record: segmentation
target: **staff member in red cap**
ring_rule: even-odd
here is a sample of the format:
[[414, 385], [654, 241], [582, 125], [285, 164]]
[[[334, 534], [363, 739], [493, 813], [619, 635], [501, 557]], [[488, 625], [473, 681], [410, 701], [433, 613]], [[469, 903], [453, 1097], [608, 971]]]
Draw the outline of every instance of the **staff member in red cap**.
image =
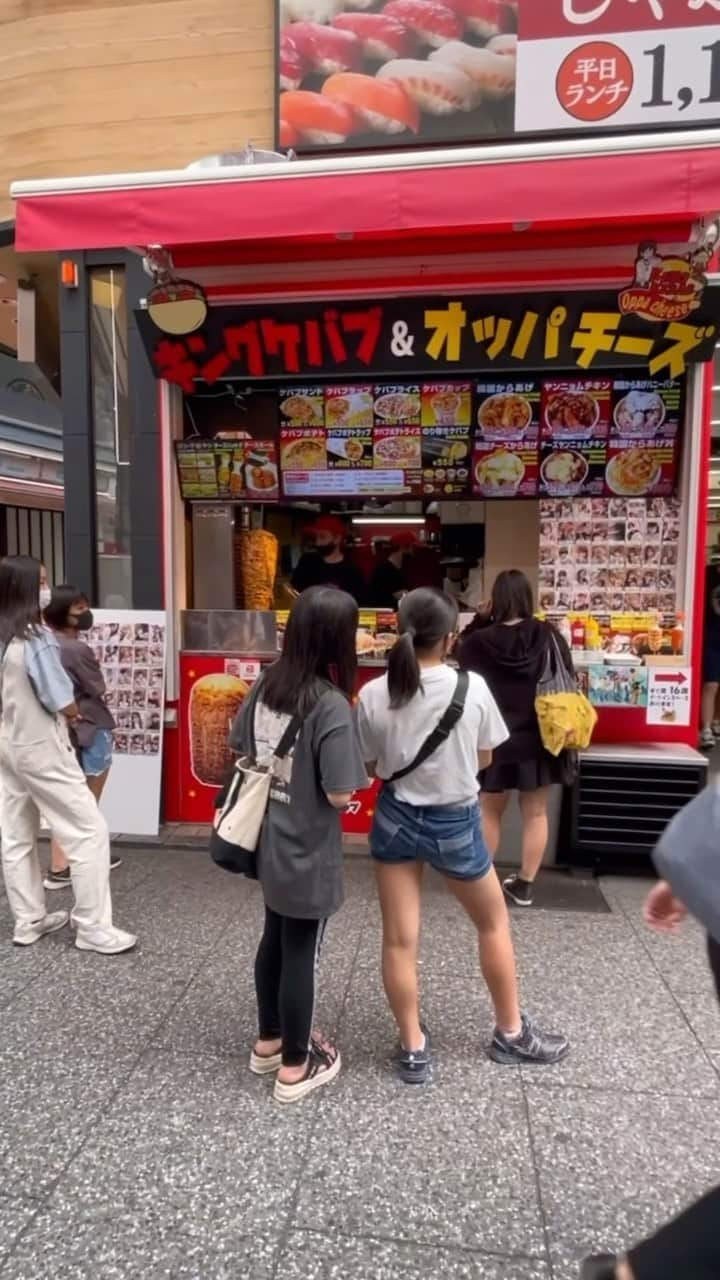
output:
[[374, 573], [370, 590], [369, 603], [372, 607], [392, 610], [396, 610], [403, 595], [409, 591], [410, 585], [407, 574], [407, 558], [412, 555], [417, 545], [417, 539], [411, 531], [398, 531], [391, 539], [390, 552], [386, 559], [379, 564]]
[[298, 593], [315, 586], [330, 586], [346, 592], [359, 603], [363, 603], [365, 594], [365, 583], [360, 570], [346, 558], [344, 551], [346, 529], [342, 520], [333, 516], [322, 516], [306, 531], [314, 537], [314, 550], [303, 554], [291, 578], [291, 587]]

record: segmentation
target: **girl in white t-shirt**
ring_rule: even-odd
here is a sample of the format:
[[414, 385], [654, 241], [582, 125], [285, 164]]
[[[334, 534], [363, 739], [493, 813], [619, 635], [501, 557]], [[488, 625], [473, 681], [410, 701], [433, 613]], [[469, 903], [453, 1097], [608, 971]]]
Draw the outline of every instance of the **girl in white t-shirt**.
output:
[[[385, 782], [378, 801], [370, 842], [376, 870], [383, 921], [383, 981], [400, 1034], [399, 1072], [407, 1083], [425, 1083], [430, 1076], [430, 1032], [420, 1021], [417, 974], [417, 948], [420, 928], [422, 875], [426, 861], [441, 873], [478, 930], [481, 966], [495, 1009], [496, 1027], [489, 1054], [498, 1063], [555, 1063], [565, 1056], [569, 1047], [566, 1037], [541, 1033], [520, 1010], [509, 921], [503, 893], [481, 834], [477, 772], [490, 764], [493, 749], [506, 740], [509, 734], [484, 679], [473, 673], [461, 678], [445, 661], [455, 639], [458, 614], [456, 604], [442, 592], [422, 588], [405, 595], [399, 609], [400, 636], [389, 657], [387, 675], [366, 684], [360, 692], [358, 722], [362, 753], [370, 769]], [[423, 761], [417, 759], [425, 742], [442, 721], [451, 703], [455, 703], [454, 727]]]

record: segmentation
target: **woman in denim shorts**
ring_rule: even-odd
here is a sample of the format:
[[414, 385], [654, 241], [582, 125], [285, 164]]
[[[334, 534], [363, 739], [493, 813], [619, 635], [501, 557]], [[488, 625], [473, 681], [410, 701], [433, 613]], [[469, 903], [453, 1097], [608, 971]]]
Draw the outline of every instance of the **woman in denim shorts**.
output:
[[478, 930], [481, 969], [494, 1004], [496, 1028], [488, 1054], [499, 1063], [555, 1063], [565, 1056], [569, 1047], [565, 1036], [544, 1034], [520, 1010], [509, 921], [503, 893], [481, 834], [477, 772], [490, 764], [493, 749], [508, 738], [507, 730], [483, 677], [469, 673], [464, 704], [451, 731], [427, 759], [414, 765], [422, 747], [458, 695], [458, 673], [446, 663], [457, 628], [457, 606], [447, 595], [429, 588], [406, 594], [399, 607], [399, 639], [390, 654], [387, 674], [362, 687], [359, 702], [358, 723], [362, 752], [370, 770], [385, 781], [378, 803], [369, 845], [375, 864], [383, 922], [383, 983], [400, 1035], [398, 1070], [407, 1083], [426, 1083], [431, 1073], [430, 1033], [420, 1020], [417, 973], [417, 950], [421, 919], [421, 883], [426, 862], [441, 874]]
[[[114, 720], [107, 706], [105, 695], [105, 683], [98, 661], [87, 643], [80, 639], [80, 633], [89, 631], [93, 625], [93, 616], [86, 597], [76, 586], [60, 585], [53, 589], [50, 601], [44, 612], [44, 621], [56, 633], [63, 665], [72, 682], [76, 701], [81, 717], [75, 730], [78, 757], [90, 790], [99, 804], [112, 763]], [[51, 846], [51, 866], [43, 882], [48, 891], [70, 887], [70, 871], [64, 852], [54, 840]], [[121, 859], [111, 854], [111, 870], [121, 865]]]

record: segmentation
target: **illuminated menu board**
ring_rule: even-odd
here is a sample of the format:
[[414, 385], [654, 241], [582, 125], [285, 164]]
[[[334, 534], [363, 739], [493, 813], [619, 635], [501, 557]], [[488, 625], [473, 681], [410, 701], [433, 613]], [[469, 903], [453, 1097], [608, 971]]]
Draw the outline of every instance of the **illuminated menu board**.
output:
[[327, 387], [296, 388], [280, 396], [281, 443], [280, 449], [283, 490], [288, 497], [421, 496], [462, 494], [468, 491], [471, 444], [472, 389], [469, 383], [444, 383]]

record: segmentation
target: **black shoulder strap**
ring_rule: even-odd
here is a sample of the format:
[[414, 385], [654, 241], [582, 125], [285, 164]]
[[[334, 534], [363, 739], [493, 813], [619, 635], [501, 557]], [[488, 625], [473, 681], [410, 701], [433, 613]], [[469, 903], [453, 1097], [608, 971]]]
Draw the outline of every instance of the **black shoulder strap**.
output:
[[458, 672], [456, 685], [452, 700], [437, 726], [424, 742], [414, 760], [407, 766], [393, 774], [386, 782], [390, 783], [398, 781], [409, 775], [427, 761], [447, 739], [463, 715], [469, 686], [469, 674], [465, 671]]
[[302, 724], [302, 718], [296, 714], [291, 719], [274, 752], [274, 757], [279, 760], [283, 759], [290, 751], [300, 731]]

